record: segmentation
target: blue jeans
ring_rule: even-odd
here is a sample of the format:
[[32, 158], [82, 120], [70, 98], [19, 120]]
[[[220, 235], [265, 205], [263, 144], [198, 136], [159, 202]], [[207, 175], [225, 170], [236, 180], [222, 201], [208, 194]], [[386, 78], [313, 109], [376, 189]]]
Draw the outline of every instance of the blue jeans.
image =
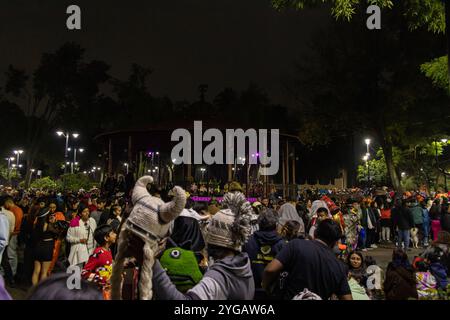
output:
[[409, 248], [410, 242], [410, 230], [398, 230], [399, 240], [399, 246], [402, 246], [402, 243], [404, 243], [404, 247], [405, 249]]

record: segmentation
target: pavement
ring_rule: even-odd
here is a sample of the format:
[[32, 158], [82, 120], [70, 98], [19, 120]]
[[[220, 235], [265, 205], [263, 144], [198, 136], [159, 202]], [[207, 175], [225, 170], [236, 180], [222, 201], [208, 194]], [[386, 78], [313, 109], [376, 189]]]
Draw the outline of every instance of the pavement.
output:
[[[378, 245], [378, 248], [374, 249], [368, 249], [368, 251], [363, 253], [364, 256], [370, 256], [374, 258], [378, 266], [379, 266], [385, 271], [389, 262], [392, 260], [392, 252], [394, 248], [394, 244], [387, 244], [383, 245]], [[25, 300], [29, 291], [31, 287], [30, 286], [17, 284], [14, 289], [7, 286], [5, 287], [10, 294], [15, 300]], [[408, 251], [408, 256], [411, 262], [413, 258], [423, 252], [424, 248], [415, 249], [413, 248]]]

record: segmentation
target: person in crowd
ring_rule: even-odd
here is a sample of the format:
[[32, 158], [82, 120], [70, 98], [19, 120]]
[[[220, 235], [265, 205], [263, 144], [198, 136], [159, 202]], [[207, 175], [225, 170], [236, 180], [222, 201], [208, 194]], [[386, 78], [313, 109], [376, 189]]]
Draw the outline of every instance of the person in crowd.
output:
[[354, 252], [349, 253], [347, 257], [347, 264], [349, 272], [350, 273], [352, 278], [356, 280], [359, 284], [364, 283], [365, 279], [366, 272], [366, 268], [364, 258], [361, 252], [357, 251], [352, 251]]
[[[105, 300], [102, 294], [95, 285], [83, 279], [77, 279], [73, 280], [73, 274], [64, 272], [60, 273], [57, 273], [47, 278], [31, 289], [27, 297], [27, 300], [66, 300], [70, 301], [79, 300]], [[74, 283], [74, 281], [79, 281], [80, 290], [75, 288], [78, 283]]]
[[448, 284], [448, 279], [450, 264], [450, 233], [445, 231], [440, 231], [436, 240], [432, 242], [432, 245], [427, 248], [421, 255], [429, 264], [430, 271], [436, 279], [439, 288], [446, 291]]
[[21, 208], [17, 206], [11, 197], [8, 197], [4, 202], [4, 208], [10, 211], [14, 214], [15, 220], [14, 229], [11, 235], [7, 250], [8, 251], [9, 265], [10, 263], [13, 279], [16, 276], [18, 263], [18, 237], [22, 223], [23, 216], [23, 212]]
[[67, 233], [66, 239], [71, 245], [68, 260], [70, 266], [76, 265], [82, 268], [84, 264], [88, 261], [89, 256], [93, 253], [95, 246], [94, 232], [97, 226], [94, 219], [90, 218], [89, 208], [80, 206], [78, 210], [79, 211], [76, 217], [70, 222], [70, 226]]
[[299, 234], [300, 227], [301, 227], [299, 222], [294, 220], [290, 220], [285, 223], [282, 227], [280, 232], [279, 233], [285, 242], [288, 242], [294, 239], [299, 238], [299, 236], [304, 237]]
[[5, 206], [6, 200], [10, 198], [8, 196], [4, 196], [0, 198], [0, 209], [2, 214], [7, 218], [8, 222], [8, 238], [6, 242], [5, 241], [6, 246], [3, 252], [1, 262], [1, 267], [4, 273], [7, 283], [11, 286], [15, 286], [15, 281], [13, 272], [9, 256], [10, 250], [8, 250], [10, 244], [11, 238], [14, 233], [15, 225], [15, 217], [14, 213], [7, 209]]
[[392, 227], [391, 218], [391, 210], [390, 205], [387, 201], [383, 201], [381, 205], [380, 211], [380, 215], [381, 237], [381, 241], [387, 243], [391, 242], [391, 232], [390, 232]]
[[416, 287], [418, 295], [418, 300], [434, 300], [438, 299], [437, 282], [435, 278], [430, 271], [430, 264], [425, 260], [423, 259], [415, 263], [416, 274], [416, 279], [417, 283]]
[[208, 226], [206, 241], [209, 256], [214, 262], [205, 273], [201, 281], [184, 294], [177, 290], [167, 274], [161, 267], [159, 261], [155, 262], [153, 269], [153, 290], [157, 298], [163, 300], [185, 300], [189, 299], [198, 300], [249, 300], [253, 299], [255, 288], [250, 259], [247, 254], [242, 252], [242, 246], [247, 240], [250, 234], [250, 221], [253, 210], [250, 204], [242, 193], [242, 189], [238, 183], [232, 182], [229, 187], [230, 192], [225, 195], [222, 202], [223, 209], [213, 215]]
[[[202, 234], [199, 221], [208, 217], [199, 215], [196, 211], [193, 210], [194, 202], [192, 199], [188, 198], [186, 202], [185, 208], [181, 213], [174, 221], [173, 225], [173, 229], [170, 237], [176, 244], [184, 248], [188, 247], [192, 251], [194, 252], [199, 262], [204, 258], [202, 253], [205, 247], [204, 238]], [[185, 245], [188, 243], [190, 245]]]
[[8, 218], [2, 209], [0, 212], [0, 262], [2, 262], [2, 260], [3, 254], [8, 244], [9, 239], [10, 235], [10, 230]]
[[273, 291], [274, 285], [282, 271], [287, 271], [286, 287], [283, 297], [286, 299], [291, 299], [304, 290], [305, 288], [318, 295], [323, 299], [329, 299], [332, 295], [336, 295], [339, 299], [346, 300], [353, 300], [347, 278], [347, 268], [338, 260], [333, 252], [333, 249], [342, 235], [339, 225], [331, 219], [327, 219], [320, 222], [316, 231], [314, 240], [309, 240], [295, 239], [286, 244], [281, 251], [272, 262], [267, 265], [263, 275], [262, 286], [269, 294]]
[[119, 205], [115, 205], [111, 207], [110, 211], [110, 215], [107, 221], [106, 220], [106, 224], [111, 225], [114, 231], [114, 232], [118, 233], [120, 231], [118, 230], [122, 220], [122, 207]]
[[418, 229], [419, 233], [419, 240], [421, 237], [422, 241], [422, 245], [424, 241], [424, 234], [423, 227], [424, 223], [423, 214], [423, 210], [422, 208], [415, 198], [411, 198], [409, 204], [409, 210], [411, 211], [413, 218], [414, 227]]
[[429, 211], [430, 215], [431, 223], [431, 227], [433, 238], [434, 241], [438, 240], [437, 239], [438, 234], [441, 229], [441, 209], [440, 200], [436, 199], [431, 207]]
[[361, 221], [361, 226], [365, 229], [366, 240], [363, 244], [361, 249], [366, 248], [377, 248], [375, 241], [377, 229], [376, 229], [378, 222], [376, 207], [376, 202], [374, 201], [369, 204], [366, 200], [366, 202], [362, 202], [361, 208], [362, 212]]
[[[52, 260], [48, 270], [49, 275], [51, 274], [57, 262], [60, 257], [61, 248], [63, 243], [63, 238], [65, 237], [65, 233], [61, 231], [58, 237], [55, 241], [55, 243]], [[56, 201], [52, 201], [51, 203], [50, 201], [49, 208], [50, 214], [54, 214], [56, 221], [59, 221], [66, 222], [65, 217], [65, 216], [62, 209], [58, 208], [57, 205]], [[67, 222], [66, 224], [65, 222], [64, 227], [68, 226]], [[63, 225], [60, 225], [60, 227], [63, 227]]]
[[112, 270], [113, 257], [111, 251], [111, 245], [116, 242], [116, 234], [113, 228], [109, 225], [100, 225], [94, 232], [94, 238], [98, 245], [84, 267], [81, 274], [82, 278], [97, 284], [106, 296], [109, 289], [110, 283], [109, 283]]
[[347, 205], [347, 210], [345, 210], [344, 218], [345, 226], [345, 240], [347, 245], [349, 249], [353, 251], [357, 248], [359, 228], [360, 224], [359, 225], [360, 220], [358, 211], [359, 205], [357, 199], [349, 198], [346, 203]]
[[55, 214], [50, 212], [48, 208], [44, 208], [40, 210], [35, 222], [32, 238], [32, 242], [34, 243], [33, 250], [34, 268], [32, 276], [32, 284], [35, 285], [39, 282], [47, 278], [50, 265], [52, 260], [55, 243], [55, 241], [60, 231], [57, 227]]
[[329, 212], [327, 208], [325, 207], [320, 207], [318, 208], [317, 208], [316, 212], [313, 216], [310, 222], [310, 225], [308, 235], [310, 239], [314, 239], [315, 230], [317, 229], [317, 225], [322, 221], [329, 218]]
[[259, 230], [254, 233], [243, 247], [243, 252], [247, 253], [251, 261], [251, 266], [255, 283], [255, 300], [267, 299], [268, 297], [262, 288], [261, 285], [264, 269], [282, 249], [284, 241], [277, 233], [276, 227], [277, 229], [278, 217], [274, 211], [266, 207], [266, 209], [261, 211], [258, 220]]
[[296, 221], [298, 222], [300, 226], [299, 230], [299, 234], [304, 236], [305, 234], [305, 228], [303, 220], [299, 215], [296, 208], [296, 202], [294, 198], [292, 197], [288, 197], [286, 203], [281, 206], [278, 212], [279, 220], [279, 225], [284, 226], [287, 221]]
[[398, 242], [398, 246], [404, 248], [405, 250], [409, 250], [410, 244], [410, 229], [414, 227], [414, 222], [412, 214], [406, 204], [406, 200], [397, 199], [395, 206], [392, 210], [392, 215], [393, 227], [398, 230], [398, 236], [399, 240]]
[[100, 198], [96, 200], [96, 206], [95, 210], [91, 211], [91, 216], [95, 221], [97, 225], [100, 225], [100, 218], [105, 209], [106, 201], [104, 198]]
[[418, 299], [418, 295], [416, 287], [416, 279], [413, 268], [409, 262], [406, 252], [400, 248], [393, 249], [392, 261], [388, 265], [386, 272], [386, 275], [384, 283], [384, 289], [386, 300], [399, 300]]
[[450, 232], [450, 207], [447, 203], [447, 206], [443, 206], [443, 211], [441, 215], [441, 230], [445, 231]]
[[431, 224], [431, 222], [429, 214], [429, 208], [431, 208], [431, 204], [428, 207], [428, 203], [432, 203], [431, 201], [422, 201], [421, 204], [423, 220], [423, 244], [426, 248], [429, 244], [429, 239]]

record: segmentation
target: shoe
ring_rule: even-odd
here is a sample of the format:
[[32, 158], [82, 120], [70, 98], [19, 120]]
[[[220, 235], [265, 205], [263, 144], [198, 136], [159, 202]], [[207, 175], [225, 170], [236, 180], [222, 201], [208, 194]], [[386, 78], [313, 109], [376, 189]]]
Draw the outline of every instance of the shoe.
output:
[[361, 249], [362, 252], [366, 252], [369, 251], [365, 248]]
[[372, 243], [371, 248], [375, 249], [379, 247], [375, 244], [373, 244]]

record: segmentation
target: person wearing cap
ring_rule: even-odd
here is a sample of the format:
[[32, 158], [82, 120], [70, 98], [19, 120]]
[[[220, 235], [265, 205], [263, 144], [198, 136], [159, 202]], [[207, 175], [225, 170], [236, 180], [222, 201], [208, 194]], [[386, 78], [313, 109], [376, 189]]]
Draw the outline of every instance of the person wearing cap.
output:
[[212, 217], [207, 229], [206, 239], [208, 255], [212, 263], [200, 282], [184, 294], [179, 291], [171, 281], [167, 274], [162, 268], [160, 262], [156, 261], [153, 268], [153, 290], [157, 298], [162, 300], [253, 300], [255, 288], [250, 259], [246, 253], [242, 252], [242, 247], [250, 235], [250, 223], [252, 211], [252, 207], [243, 194], [239, 185], [231, 183], [229, 193], [225, 194], [222, 203], [223, 208]]

